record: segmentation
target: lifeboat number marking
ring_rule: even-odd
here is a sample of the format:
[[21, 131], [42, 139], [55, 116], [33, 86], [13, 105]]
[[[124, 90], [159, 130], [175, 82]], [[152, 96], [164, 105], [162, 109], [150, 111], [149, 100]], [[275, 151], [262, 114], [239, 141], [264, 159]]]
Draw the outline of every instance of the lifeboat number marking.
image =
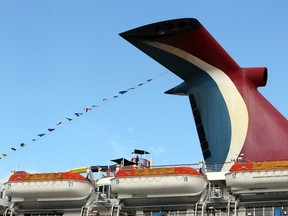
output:
[[73, 187], [73, 181], [69, 181], [68, 183], [68, 187]]

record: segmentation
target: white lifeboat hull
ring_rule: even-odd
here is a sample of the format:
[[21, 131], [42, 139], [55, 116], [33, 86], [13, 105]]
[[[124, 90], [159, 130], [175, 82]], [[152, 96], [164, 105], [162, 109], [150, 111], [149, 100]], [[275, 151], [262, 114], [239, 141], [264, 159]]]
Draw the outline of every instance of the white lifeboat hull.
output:
[[288, 191], [288, 170], [254, 170], [252, 171], [230, 172], [226, 174], [226, 183], [228, 187], [231, 187], [232, 192], [237, 194], [238, 193], [250, 193], [269, 192]]
[[188, 196], [197, 196], [202, 194], [205, 189], [207, 185], [207, 180], [202, 176], [189, 175], [185, 174], [186, 175], [176, 175], [154, 176], [141, 176], [127, 177], [115, 178], [111, 180], [111, 185], [112, 193], [117, 193], [119, 198], [138, 197], [144, 197], [142, 196], [151, 197]]
[[75, 180], [50, 180], [45, 181], [29, 181], [7, 182], [5, 185], [6, 196], [7, 195], [11, 197], [12, 201], [28, 199], [36, 199], [39, 201], [45, 201], [68, 200], [82, 200], [88, 197], [92, 193], [93, 188], [90, 182], [79, 181]]

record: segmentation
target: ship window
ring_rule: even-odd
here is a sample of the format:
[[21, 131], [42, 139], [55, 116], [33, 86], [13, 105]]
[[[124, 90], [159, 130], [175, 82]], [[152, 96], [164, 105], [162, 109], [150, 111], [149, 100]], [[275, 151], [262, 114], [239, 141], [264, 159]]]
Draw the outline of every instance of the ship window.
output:
[[98, 187], [98, 192], [102, 192], [101, 193], [103, 192], [103, 187], [104, 186], [100, 185]]
[[274, 216], [282, 216], [282, 208], [280, 207], [275, 207], [274, 210]]
[[143, 214], [145, 216], [166, 216], [169, 214], [165, 211], [144, 211]]
[[196, 129], [197, 129], [198, 134], [200, 141], [201, 142], [207, 139], [206, 138], [206, 137], [204, 129], [202, 125], [198, 125]]
[[107, 193], [107, 195], [110, 191], [110, 185], [104, 185], [104, 193]]
[[204, 151], [210, 148], [209, 147], [209, 146], [207, 141], [205, 140], [202, 144], [201, 142], [201, 147], [202, 151]]
[[203, 152], [204, 159], [206, 159], [210, 157], [211, 157], [211, 153], [210, 150], [207, 150]]

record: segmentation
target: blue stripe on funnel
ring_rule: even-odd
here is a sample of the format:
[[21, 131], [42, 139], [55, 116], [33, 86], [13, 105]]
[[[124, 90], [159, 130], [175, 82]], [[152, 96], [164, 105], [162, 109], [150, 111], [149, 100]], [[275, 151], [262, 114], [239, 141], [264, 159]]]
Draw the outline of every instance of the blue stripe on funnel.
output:
[[187, 91], [187, 95], [193, 94], [198, 108], [208, 144], [208, 147], [211, 153], [211, 156], [205, 159], [206, 163], [217, 163], [225, 162], [229, 151], [231, 138], [231, 123], [227, 107], [224, 99], [215, 81], [204, 71], [187, 61], [179, 57], [167, 52], [140, 42], [134, 41], [129, 41], [134, 45], [158, 62], [181, 78], [186, 82]]

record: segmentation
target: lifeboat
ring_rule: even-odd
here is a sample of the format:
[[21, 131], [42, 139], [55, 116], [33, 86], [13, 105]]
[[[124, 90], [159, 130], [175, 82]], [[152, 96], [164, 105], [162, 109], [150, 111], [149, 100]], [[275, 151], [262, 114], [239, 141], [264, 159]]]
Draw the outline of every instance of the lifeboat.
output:
[[116, 193], [120, 199], [123, 198], [146, 197], [161, 197], [192, 196], [196, 196], [201, 194], [205, 189], [207, 185], [207, 181], [205, 177], [196, 170], [190, 167], [178, 167], [156, 168], [144, 168], [124, 167], [116, 172], [115, 177], [111, 181], [111, 187], [112, 193]]
[[236, 162], [225, 176], [226, 178], [226, 185], [231, 188], [231, 191], [236, 194], [245, 193], [252, 193], [275, 192], [279, 192], [288, 191], [288, 161], [273, 161], [253, 162], [242, 160]]
[[93, 186], [89, 180], [78, 173], [69, 172], [49, 173], [44, 173], [30, 174], [24, 171], [18, 171], [11, 175], [7, 183], [4, 185], [7, 196], [11, 197], [11, 201], [22, 201], [27, 200], [48, 201], [65, 200], [69, 201], [76, 200], [81, 200], [85, 199], [90, 196], [93, 190]]

